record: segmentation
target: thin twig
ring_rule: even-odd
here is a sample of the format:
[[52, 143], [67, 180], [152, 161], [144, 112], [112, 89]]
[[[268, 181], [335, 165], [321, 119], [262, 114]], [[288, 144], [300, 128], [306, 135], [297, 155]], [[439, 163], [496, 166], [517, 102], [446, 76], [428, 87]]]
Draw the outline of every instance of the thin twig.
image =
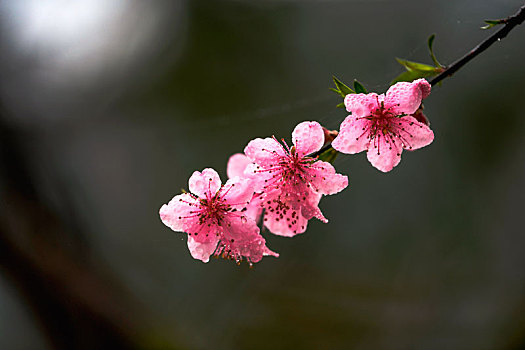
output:
[[449, 77], [470, 61], [489, 47], [494, 43], [506, 37], [509, 32], [515, 27], [521, 24], [525, 19], [525, 4], [513, 15], [502, 21], [505, 23], [502, 28], [486, 39], [461, 58], [447, 67], [443, 72], [430, 81], [430, 85], [435, 85], [444, 79]]

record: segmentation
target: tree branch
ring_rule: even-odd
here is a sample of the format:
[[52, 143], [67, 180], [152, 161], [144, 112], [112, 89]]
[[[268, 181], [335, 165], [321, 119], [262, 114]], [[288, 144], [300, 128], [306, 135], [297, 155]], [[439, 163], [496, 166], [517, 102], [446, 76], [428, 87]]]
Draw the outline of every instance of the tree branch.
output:
[[525, 5], [523, 5], [515, 14], [503, 20], [504, 24], [502, 28], [486, 39], [461, 58], [447, 67], [443, 72], [430, 81], [431, 86], [440, 82], [444, 79], [452, 75], [462, 67], [493, 44], [498, 41], [506, 37], [511, 30], [522, 23], [525, 19]]

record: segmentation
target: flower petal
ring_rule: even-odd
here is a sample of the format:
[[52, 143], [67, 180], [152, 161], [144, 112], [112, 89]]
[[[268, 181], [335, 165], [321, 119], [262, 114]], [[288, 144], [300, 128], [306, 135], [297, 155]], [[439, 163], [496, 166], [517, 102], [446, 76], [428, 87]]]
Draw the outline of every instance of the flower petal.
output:
[[169, 203], [162, 206], [159, 212], [162, 222], [173, 230], [180, 232], [185, 232], [188, 226], [190, 226], [194, 216], [192, 211], [196, 210], [198, 203], [190, 194], [185, 193], [175, 196]]
[[209, 261], [209, 257], [213, 254], [216, 248], [219, 239], [215, 236], [207, 242], [202, 243], [195, 240], [193, 236], [188, 236], [188, 240], [187, 242], [189, 250], [193, 258], [200, 260], [206, 263]]
[[390, 109], [391, 112], [397, 115], [404, 114], [410, 115], [416, 112], [421, 104], [422, 99], [430, 93], [431, 86], [425, 79], [420, 79], [413, 82], [400, 82], [395, 84], [389, 88], [386, 94], [384, 103], [386, 109]]
[[232, 178], [236, 176], [240, 177], [244, 177], [244, 172], [247, 166], [252, 163], [249, 158], [245, 155], [241, 153], [238, 153], [231, 156], [228, 161], [227, 166], [227, 174], [228, 178]]
[[250, 218], [256, 222], [258, 222], [262, 213], [263, 208], [262, 203], [262, 195], [258, 194], [254, 194], [254, 195], [250, 201], [250, 203], [246, 206], [247, 210], [243, 213], [249, 218]]
[[402, 139], [403, 143], [403, 148], [409, 150], [413, 150], [421, 148], [430, 144], [434, 140], [434, 135], [432, 131], [428, 126], [423, 123], [419, 122], [414, 118], [409, 116], [399, 118], [398, 126], [400, 124], [400, 126], [402, 129], [398, 131], [399, 134]]
[[315, 217], [324, 222], [328, 222], [318, 207], [319, 202], [322, 194], [312, 191], [309, 187], [305, 186], [303, 190], [294, 192], [290, 191], [283, 191], [284, 196], [277, 196], [272, 198], [268, 196], [264, 199], [265, 215], [264, 220], [264, 224], [273, 234], [289, 237], [305, 232], [307, 226], [308, 220]]
[[372, 122], [368, 119], [357, 117], [353, 115], [349, 115], [343, 122], [340, 127], [340, 131], [338, 135], [332, 143], [332, 147], [337, 151], [348, 154], [355, 154], [367, 149], [369, 142], [369, 133]]
[[189, 180], [189, 191], [201, 198], [210, 198], [214, 196], [221, 186], [221, 182], [220, 178], [218, 174], [215, 170], [210, 168], [205, 168], [202, 172], [196, 171], [193, 173]]
[[341, 191], [348, 186], [348, 177], [340, 174], [337, 174], [334, 167], [330, 163], [322, 161], [317, 161], [307, 170], [308, 172], [309, 178], [315, 190], [324, 195], [329, 195], [337, 193]]
[[422, 99], [424, 99], [429, 96], [429, 95], [431, 91], [431, 86], [429, 82], [425, 79], [419, 79], [412, 82], [413, 84], [417, 84], [420, 89], [421, 89], [422, 95]]
[[263, 139], [257, 138], [248, 143], [244, 150], [244, 152], [248, 157], [251, 161], [263, 166], [270, 165], [277, 163], [280, 156], [284, 156], [285, 152], [283, 148], [275, 139], [271, 138], [267, 138]]
[[323, 129], [319, 123], [315, 122], [302, 122], [295, 127], [292, 133], [292, 141], [298, 154], [302, 157], [309, 154], [313, 153], [321, 149], [324, 143], [324, 133]]
[[373, 113], [371, 112], [378, 108], [378, 100], [379, 96], [375, 93], [365, 94], [359, 93], [361, 94], [349, 94], [345, 96], [344, 103], [348, 112], [351, 112], [354, 117], [363, 117], [368, 116]]
[[246, 168], [244, 173], [244, 177], [250, 180], [253, 188], [254, 192], [262, 192], [266, 190], [265, 188], [270, 180], [273, 178], [273, 174], [267, 171], [265, 167], [262, 167], [254, 163], [250, 163]]
[[243, 258], [247, 259], [250, 262], [259, 262], [264, 255], [272, 255], [278, 257], [279, 255], [273, 252], [266, 247], [264, 238], [259, 233], [259, 229], [254, 221], [248, 218], [241, 216], [229, 215], [225, 222], [227, 229], [225, 229], [219, 246], [219, 253], [222, 252], [234, 260], [239, 261]]
[[302, 210], [295, 210], [291, 208], [286, 210], [280, 210], [276, 203], [273, 203], [267, 207], [263, 221], [265, 226], [274, 234], [287, 237], [292, 237], [306, 231], [308, 220], [302, 214]]
[[393, 138], [389, 133], [385, 134], [378, 132], [373, 140], [372, 140], [367, 153], [367, 158], [373, 166], [383, 172], [387, 172], [400, 163], [402, 148], [399, 139]]
[[221, 188], [220, 193], [221, 198], [226, 202], [224, 203], [230, 205], [234, 208], [239, 209], [245, 208], [249, 203], [253, 196], [254, 192], [253, 186], [251, 186], [251, 181], [248, 179], [244, 179], [239, 177], [235, 177], [228, 180], [225, 185]]
[[328, 223], [328, 219], [324, 216], [318, 205], [322, 196], [321, 194], [317, 192], [311, 191], [311, 193], [301, 205], [301, 212], [304, 217], [309, 220], [314, 217], [318, 219], [324, 223]]

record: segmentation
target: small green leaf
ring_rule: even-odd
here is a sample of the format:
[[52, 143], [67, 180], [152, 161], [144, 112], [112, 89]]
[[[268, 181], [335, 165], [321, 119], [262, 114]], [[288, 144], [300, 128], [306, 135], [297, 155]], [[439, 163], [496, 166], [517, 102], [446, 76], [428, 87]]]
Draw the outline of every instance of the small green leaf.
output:
[[503, 24], [507, 21], [505, 19], [502, 19], [498, 20], [484, 20], [484, 21], [487, 25], [480, 28], [484, 30], [489, 29], [497, 25]]
[[410, 82], [421, 78], [428, 78], [437, 75], [441, 71], [436, 68], [436, 72], [428, 72], [416, 71], [412, 70], [410, 71], [406, 71], [402, 73], [394, 79], [391, 83], [391, 85], [400, 82], [406, 81]]
[[346, 94], [350, 94], [354, 93], [354, 91], [346, 85], [339, 80], [339, 79], [334, 76], [333, 75], [333, 80], [338, 90], [342, 93], [344, 93], [344, 96], [348, 95]]
[[340, 91], [334, 88], [330, 88], [330, 90], [336, 93], [342, 97], [345, 97], [346, 95]]
[[432, 52], [433, 42], [435, 39], [435, 34], [432, 34], [428, 39], [428, 46], [430, 51]]
[[338, 108], [345, 108], [345, 107], [344, 103], [340, 103], [335, 106]]
[[397, 58], [396, 59], [397, 61], [409, 71], [431, 72], [434, 72], [436, 69], [436, 67], [425, 64], [410, 61]]
[[435, 34], [432, 34], [428, 39], [428, 45], [430, 56], [436, 67], [443, 67], [439, 62], [435, 56], [434, 52], [433, 51], [433, 43], [435, 38]]
[[407, 71], [402, 73], [391, 82], [391, 84], [403, 81], [412, 81], [416, 79], [422, 78], [426, 78], [434, 76], [442, 72], [444, 69], [442, 66], [436, 67], [424, 64], [396, 58], [396, 59]]
[[357, 94], [362, 93], [366, 94], [367, 92], [367, 91], [364, 87], [358, 80], [354, 79], [354, 85], [355, 93]]
[[339, 153], [339, 152], [332, 148], [330, 148], [321, 154], [320, 154], [318, 159], [322, 161], [333, 163]]

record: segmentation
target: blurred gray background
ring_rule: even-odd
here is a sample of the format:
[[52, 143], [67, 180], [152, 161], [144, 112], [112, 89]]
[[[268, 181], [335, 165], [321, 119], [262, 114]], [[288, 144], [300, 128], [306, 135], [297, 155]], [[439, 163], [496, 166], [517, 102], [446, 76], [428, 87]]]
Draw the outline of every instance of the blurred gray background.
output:
[[329, 90], [332, 74], [349, 83], [356, 77], [371, 91], [383, 92], [402, 69], [393, 58], [398, 57], [430, 63], [425, 43], [430, 34], [436, 33], [435, 51], [442, 64], [450, 64], [491, 33], [480, 29], [484, 19], [507, 17], [524, 4], [521, 0], [393, 1], [242, 1], [4, 0], [0, 2], [0, 76], [2, 175], [0, 179], [0, 246], [0, 349], [101, 348], [112, 344], [113, 348], [244, 349], [515, 349], [525, 347], [525, 235], [523, 227], [525, 184], [525, 87], [525, 27], [520, 27], [433, 90], [424, 107], [436, 137], [432, 145], [416, 152], [404, 152], [402, 164], [386, 175], [370, 166], [364, 154], [339, 157], [334, 164], [340, 173], [349, 174], [350, 186], [341, 194], [323, 199], [320, 206], [331, 223], [311, 222], [306, 233], [290, 239], [264, 234], [270, 248], [282, 254], [278, 259], [266, 258], [252, 269], [220, 259], [204, 264], [190, 257], [183, 234], [172, 232], [158, 218], [158, 208], [185, 187], [191, 172], [213, 166], [225, 179], [228, 156], [241, 151], [251, 138], [273, 135], [289, 139], [296, 123], [315, 119], [328, 128], [337, 128], [347, 114], [334, 106], [341, 100]]

